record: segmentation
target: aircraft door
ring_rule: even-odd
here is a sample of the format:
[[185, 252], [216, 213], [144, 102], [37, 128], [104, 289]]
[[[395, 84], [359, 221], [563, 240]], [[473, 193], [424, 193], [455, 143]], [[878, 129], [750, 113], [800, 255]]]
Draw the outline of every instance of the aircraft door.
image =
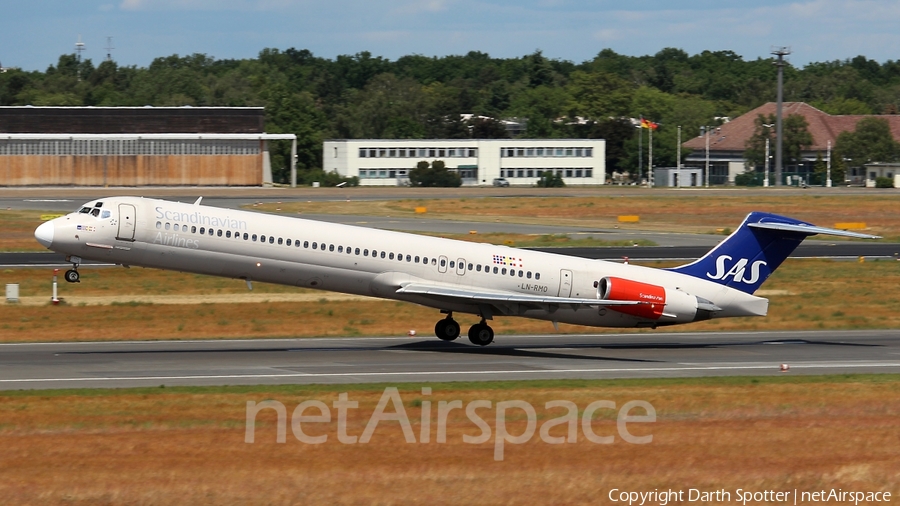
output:
[[134, 241], [136, 214], [135, 207], [130, 204], [119, 204], [119, 214], [117, 239], [119, 240]]
[[465, 274], [466, 270], [466, 263], [465, 259], [461, 258], [460, 257], [457, 261], [457, 274], [461, 276]]
[[561, 297], [571, 297], [572, 281], [572, 271], [564, 269], [560, 271], [560, 282], [558, 296]]
[[446, 256], [441, 255], [438, 260], [438, 269], [440, 273], [446, 273], [447, 271], [448, 259]]

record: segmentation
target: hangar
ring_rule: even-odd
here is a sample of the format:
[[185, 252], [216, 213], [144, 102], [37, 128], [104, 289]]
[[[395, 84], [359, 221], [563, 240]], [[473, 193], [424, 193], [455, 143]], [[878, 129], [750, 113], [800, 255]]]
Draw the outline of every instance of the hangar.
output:
[[[35, 107], [0, 107], [0, 186], [258, 186], [273, 182], [268, 142], [274, 140], [291, 140], [292, 155], [296, 154], [296, 136], [292, 134], [268, 134], [264, 132], [264, 109], [260, 107]], [[291, 166], [292, 183], [296, 180], [295, 167]]]

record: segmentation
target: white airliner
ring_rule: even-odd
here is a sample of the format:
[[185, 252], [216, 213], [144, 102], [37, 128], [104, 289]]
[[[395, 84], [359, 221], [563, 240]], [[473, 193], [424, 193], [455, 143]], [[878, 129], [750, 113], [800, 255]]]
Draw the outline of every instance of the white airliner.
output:
[[767, 315], [768, 300], [752, 295], [805, 237], [820, 234], [873, 239], [877, 236], [819, 227], [791, 218], [756, 212], [749, 214], [737, 230], [698, 261], [680, 267], [660, 269], [520, 249], [200, 205], [133, 197], [109, 197], [87, 203], [76, 212], [45, 222], [35, 230], [35, 238], [48, 249], [65, 254], [74, 267], [64, 275], [68, 282], [79, 282], [78, 265], [85, 259], [243, 279], [252, 290], [252, 280], [406, 301], [434, 308], [447, 315], [436, 323], [435, 335], [448, 342], [460, 336], [460, 326], [452, 317], [454, 312], [478, 315], [482, 320], [467, 331], [471, 343], [484, 346], [493, 342], [494, 332], [486, 322], [496, 316], [516, 316], [597, 327], [651, 327], [687, 323], [713, 318]]

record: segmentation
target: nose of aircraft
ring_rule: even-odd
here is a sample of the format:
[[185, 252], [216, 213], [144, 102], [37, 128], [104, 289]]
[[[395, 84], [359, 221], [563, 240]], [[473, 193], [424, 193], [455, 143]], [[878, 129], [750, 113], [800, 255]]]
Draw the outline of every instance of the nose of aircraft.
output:
[[49, 249], [53, 241], [54, 233], [54, 224], [50, 221], [42, 223], [39, 227], [37, 227], [34, 233], [36, 240], [41, 244]]

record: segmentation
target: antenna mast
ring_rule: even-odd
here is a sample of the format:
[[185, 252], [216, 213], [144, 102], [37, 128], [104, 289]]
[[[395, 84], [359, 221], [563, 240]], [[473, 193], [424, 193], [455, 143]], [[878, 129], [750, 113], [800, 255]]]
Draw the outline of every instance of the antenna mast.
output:
[[75, 49], [77, 56], [77, 60], [79, 64], [81, 61], [81, 56], [82, 52], [86, 49], [85, 45], [82, 41], [81, 39], [81, 35], [79, 33], [78, 38], [78, 39], [75, 45]]
[[106, 61], [112, 61], [111, 54], [111, 50], [115, 49], [112, 45], [112, 36], [107, 36], [106, 39], [107, 39], [107, 43], [105, 48], [107, 52], [106, 59]]

